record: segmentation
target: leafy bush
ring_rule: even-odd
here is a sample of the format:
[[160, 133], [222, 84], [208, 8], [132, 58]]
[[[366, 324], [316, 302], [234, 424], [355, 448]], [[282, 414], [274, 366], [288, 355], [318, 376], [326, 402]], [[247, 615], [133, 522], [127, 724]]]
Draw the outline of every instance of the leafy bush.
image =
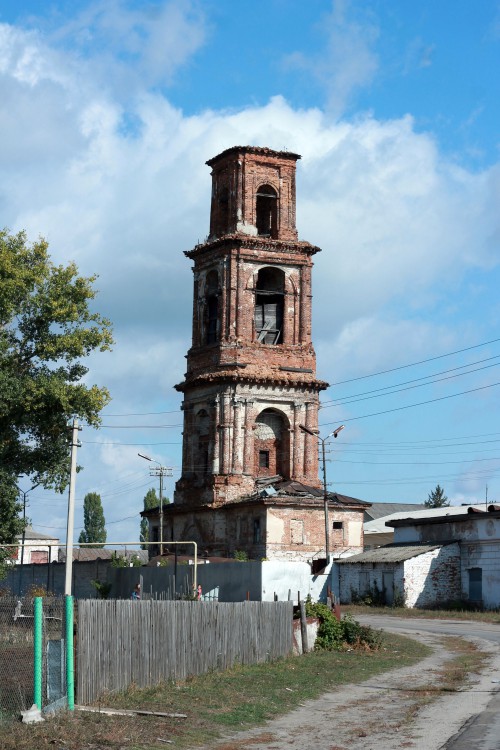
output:
[[235, 560], [245, 562], [249, 560], [249, 558], [247, 552], [242, 550], [235, 550], [233, 554], [233, 557]]
[[314, 604], [308, 596], [306, 603], [306, 616], [318, 618], [320, 623], [315, 644], [315, 650], [341, 650], [348, 647], [370, 650], [378, 650], [381, 645], [381, 633], [368, 626], [363, 626], [350, 615], [346, 615], [338, 621], [331, 609], [325, 604], [319, 602]]
[[116, 551], [113, 551], [110, 563], [112, 567], [118, 568], [133, 567], [141, 567], [142, 563], [140, 557], [136, 554], [132, 555], [128, 557], [123, 555], [118, 554]]
[[112, 586], [110, 583], [103, 582], [98, 579], [90, 581], [92, 585], [96, 590], [99, 599], [108, 599]]

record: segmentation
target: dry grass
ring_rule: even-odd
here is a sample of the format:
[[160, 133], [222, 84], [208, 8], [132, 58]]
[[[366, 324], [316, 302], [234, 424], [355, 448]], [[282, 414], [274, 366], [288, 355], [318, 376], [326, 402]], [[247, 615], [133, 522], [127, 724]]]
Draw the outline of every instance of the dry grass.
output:
[[[177, 749], [194, 748], [213, 742], [227, 732], [261, 725], [267, 720], [286, 713], [305, 701], [341, 685], [361, 681], [390, 669], [415, 663], [430, 652], [426, 647], [412, 640], [392, 635], [385, 639], [383, 648], [378, 652], [314, 652], [301, 657], [292, 657], [271, 663], [235, 668], [223, 673], [211, 673], [176, 684], [166, 684], [144, 690], [132, 689], [122, 694], [105, 696], [102, 706], [188, 714], [186, 719], [145, 716], [128, 717], [86, 713], [62, 714], [39, 725], [25, 726], [17, 722], [0, 728], [0, 747], [4, 750], [111, 750], [155, 750], [168, 747], [171, 740]], [[245, 747], [242, 743], [228, 741], [226, 750]]]

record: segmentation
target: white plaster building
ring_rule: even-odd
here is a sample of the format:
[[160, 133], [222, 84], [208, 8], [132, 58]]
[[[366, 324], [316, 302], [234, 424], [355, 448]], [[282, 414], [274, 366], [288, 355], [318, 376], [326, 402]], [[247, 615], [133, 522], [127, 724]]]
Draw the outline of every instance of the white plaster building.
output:
[[19, 545], [17, 552], [13, 560], [14, 564], [21, 564], [21, 560], [24, 565], [33, 564], [44, 564], [53, 562], [58, 560], [59, 539], [54, 537], [48, 536], [34, 530], [31, 526], [25, 528], [24, 537], [24, 554], [22, 554], [22, 543], [23, 535], [19, 535], [18, 539]]
[[465, 600], [487, 609], [500, 608], [500, 505], [490, 505], [486, 511], [484, 504], [480, 510], [473, 506], [447, 515], [400, 519], [387, 522], [394, 530], [394, 543], [355, 555], [338, 562], [340, 600], [346, 604], [354, 598], [378, 591], [383, 593], [387, 604], [402, 601], [409, 607], [428, 607], [455, 600]]

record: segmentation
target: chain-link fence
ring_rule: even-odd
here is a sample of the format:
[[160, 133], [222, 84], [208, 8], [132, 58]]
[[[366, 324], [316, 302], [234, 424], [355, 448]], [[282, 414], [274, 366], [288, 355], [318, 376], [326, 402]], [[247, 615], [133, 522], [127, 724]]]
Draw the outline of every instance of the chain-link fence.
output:
[[[0, 719], [6, 719], [31, 707], [34, 701], [34, 640], [35, 622], [34, 599], [28, 597], [21, 599], [3, 596], [0, 600]], [[64, 649], [63, 645], [64, 605], [63, 598], [43, 598], [42, 651], [42, 705], [46, 705], [60, 698], [64, 693]]]

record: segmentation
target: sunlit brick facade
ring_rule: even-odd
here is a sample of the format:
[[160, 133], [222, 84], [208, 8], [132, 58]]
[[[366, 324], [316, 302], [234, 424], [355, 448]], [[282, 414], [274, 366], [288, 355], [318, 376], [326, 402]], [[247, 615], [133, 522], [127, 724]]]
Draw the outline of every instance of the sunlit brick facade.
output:
[[[316, 361], [311, 332], [311, 284], [312, 258], [320, 249], [298, 238], [296, 224], [296, 154], [255, 147], [232, 147], [207, 162], [212, 171], [210, 232], [206, 241], [185, 254], [194, 264], [192, 345], [188, 352], [185, 379], [175, 387], [183, 394], [182, 408], [184, 416], [182, 474], [176, 485], [173, 504], [165, 508], [164, 540], [194, 539], [211, 554], [230, 554], [236, 549], [246, 550], [250, 556], [287, 559], [310, 559], [324, 551], [324, 521], [321, 484], [318, 478], [317, 440], [299, 426], [318, 431], [319, 394], [328, 384], [316, 378]], [[331, 519], [337, 524], [331, 536], [339, 549], [362, 550], [362, 502], [347, 498], [332, 500]]]

